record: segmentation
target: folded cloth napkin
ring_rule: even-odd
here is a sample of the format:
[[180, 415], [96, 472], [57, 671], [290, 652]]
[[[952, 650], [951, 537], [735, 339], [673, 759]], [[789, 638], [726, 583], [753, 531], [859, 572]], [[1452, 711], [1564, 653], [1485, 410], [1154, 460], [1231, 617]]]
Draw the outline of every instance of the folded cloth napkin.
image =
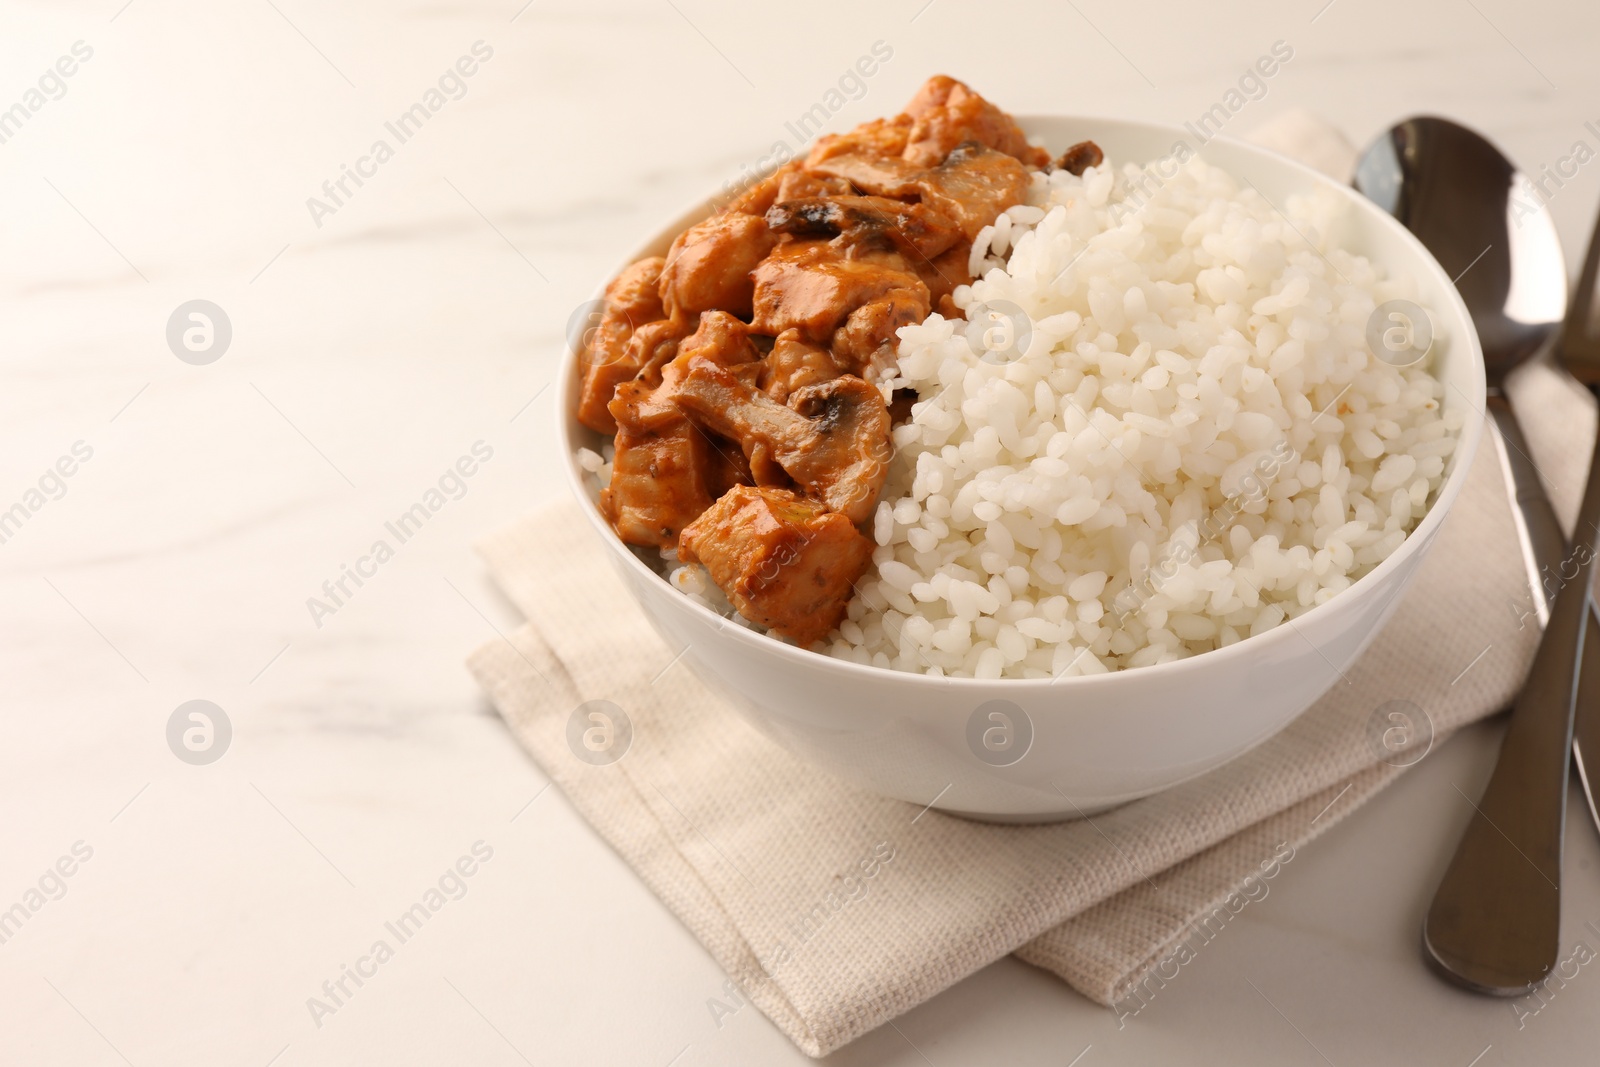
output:
[[[1090, 819], [1043, 826], [988, 826], [872, 795], [799, 760], [745, 724], [656, 635], [613, 571], [575, 502], [561, 502], [487, 537], [479, 547], [495, 580], [529, 620], [510, 637], [479, 648], [468, 663], [515, 735], [582, 814], [701, 941], [737, 987], [737, 996], [710, 991], [730, 1011], [747, 997], [807, 1054], [820, 1056], [879, 1026], [1009, 952], [1055, 973], [1087, 997], [1134, 1012], [1184, 958], [1305, 843], [1346, 816], [1426, 752], [1426, 737], [1393, 754], [1382, 741], [1390, 702], [1405, 701], [1424, 712], [1409, 723], [1438, 742], [1455, 729], [1505, 706], [1521, 681], [1537, 639], [1530, 592], [1492, 440], [1485, 440], [1457, 502], [1394, 617], [1362, 658], [1327, 695], [1280, 734], [1212, 774]], [[1533, 368], [1519, 379], [1518, 400], [1542, 416], [1530, 429], [1539, 466], [1569, 524], [1583, 480], [1581, 441], [1595, 423], [1586, 395], [1547, 368]], [[622, 710], [633, 735], [623, 757], [603, 766], [580, 759], [569, 735], [579, 705], [606, 699]], [[1295, 117], [1275, 130], [1274, 143], [1350, 159], [1329, 148], [1326, 127]]]

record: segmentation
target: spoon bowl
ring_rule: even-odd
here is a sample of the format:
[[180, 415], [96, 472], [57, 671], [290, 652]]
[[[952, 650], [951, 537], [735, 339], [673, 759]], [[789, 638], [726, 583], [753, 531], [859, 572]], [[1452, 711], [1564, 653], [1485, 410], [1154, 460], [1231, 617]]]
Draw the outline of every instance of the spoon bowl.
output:
[[1471, 315], [1482, 346], [1491, 395], [1501, 390], [1506, 374], [1536, 354], [1559, 329], [1567, 308], [1567, 270], [1553, 218], [1530, 180], [1491, 142], [1473, 130], [1444, 118], [1424, 116], [1404, 120], [1376, 139], [1359, 160], [1354, 181], [1357, 189], [1399, 220], [1417, 236], [1452, 277]]

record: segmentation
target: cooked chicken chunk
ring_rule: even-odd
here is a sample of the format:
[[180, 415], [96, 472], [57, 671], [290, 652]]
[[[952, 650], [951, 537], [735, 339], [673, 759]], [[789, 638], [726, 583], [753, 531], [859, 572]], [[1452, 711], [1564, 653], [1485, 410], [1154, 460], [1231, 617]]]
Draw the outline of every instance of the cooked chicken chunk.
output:
[[1028, 144], [1026, 137], [1012, 117], [977, 94], [964, 84], [947, 76], [938, 75], [927, 80], [905, 110], [913, 121], [902, 156], [909, 162], [928, 168], [940, 162], [957, 146], [966, 141], [974, 141], [1035, 167], [1043, 167], [1050, 157], [1045, 150]]
[[[708, 435], [709, 448], [707, 453], [706, 472], [707, 486], [712, 499], [719, 499], [735, 486], [747, 486], [757, 484], [750, 465], [738, 444], [714, 435]], [[786, 476], [782, 479], [785, 484], [790, 484]]]
[[927, 287], [896, 253], [870, 253], [858, 258], [848, 258], [822, 240], [792, 240], [778, 246], [754, 272], [755, 288], [753, 330], [773, 336], [790, 329], [798, 330], [802, 338], [817, 343], [830, 343], [834, 333], [857, 307], [897, 290], [904, 290], [928, 305]]
[[617, 430], [611, 480], [600, 499], [600, 507], [625, 543], [670, 548], [676, 546], [680, 532], [714, 503], [707, 484], [707, 453], [710, 443], [700, 428], [680, 416], [679, 420], [656, 429], [637, 430], [624, 426]]
[[808, 170], [816, 170], [823, 161], [842, 156], [854, 156], [874, 158], [899, 158], [904, 153], [913, 122], [912, 116], [901, 114], [892, 118], [871, 120], [845, 133], [826, 135], [818, 139], [804, 162]]
[[892, 452], [889, 415], [879, 390], [857, 377], [846, 376], [800, 389], [790, 396], [788, 405], [780, 404], [708, 359], [693, 359], [675, 388], [674, 399], [704, 427], [719, 435], [739, 442], [748, 457], [758, 448], [764, 449], [809, 496], [858, 524], [870, 516], [884, 482]]
[[835, 359], [857, 376], [877, 381], [895, 365], [896, 332], [902, 327], [920, 322], [927, 317], [931, 309], [929, 301], [920, 293], [900, 288], [855, 309], [834, 336], [831, 347]]
[[681, 340], [698, 328], [700, 316], [687, 319], [668, 319], [646, 324], [636, 330], [629, 342], [625, 364], [638, 367], [634, 377], [652, 384], [659, 383], [662, 368], [676, 356]]
[[739, 486], [731, 489], [683, 532], [679, 558], [702, 563], [742, 616], [806, 647], [825, 636], [840, 622], [855, 584], [870, 560], [873, 545], [847, 518], [786, 490]]
[[672, 396], [691, 359], [722, 368], [756, 364], [759, 355], [743, 323], [722, 311], [709, 311], [699, 317], [699, 329], [677, 344], [677, 356], [662, 368], [658, 385], [641, 377], [619, 385], [608, 409], [618, 425], [611, 483], [602, 494], [601, 506], [626, 543], [672, 547], [682, 529], [712, 503], [715, 489], [725, 489], [744, 465], [736, 447], [714, 440], [690, 420]]
[[970, 283], [973, 279], [968, 269], [972, 242], [963, 239], [939, 256], [928, 262], [913, 264], [919, 277], [928, 286], [931, 309], [940, 311], [947, 318], [961, 318], [963, 314], [960, 310], [946, 310], [953, 307], [949, 297], [957, 287]]
[[700, 316], [698, 328], [679, 344], [674, 363], [685, 364], [696, 358], [703, 358], [724, 367], [733, 367], [756, 362], [763, 355], [751, 339], [751, 328], [727, 311], [708, 311]]
[[717, 308], [743, 318], [750, 315], [753, 286], [749, 274], [777, 243], [762, 217], [733, 211], [717, 214], [690, 227], [673, 242], [660, 277], [660, 298], [667, 315], [674, 318]]
[[838, 249], [857, 247], [866, 250], [899, 250], [913, 262], [933, 259], [961, 239], [963, 235], [956, 223], [933, 207], [876, 196], [831, 196], [779, 201], [765, 215], [770, 231], [806, 237], [829, 236]]
[[827, 349], [802, 341], [798, 330], [790, 329], [780, 334], [775, 340], [772, 350], [764, 359], [757, 386], [778, 402], [783, 403], [795, 391], [806, 386], [830, 380], [839, 376], [844, 371]]
[[606, 409], [617, 385], [633, 377], [639, 366], [630, 358], [629, 343], [636, 329], [665, 316], [658, 288], [665, 261], [659, 256], [638, 261], [626, 268], [607, 286], [598, 324], [585, 338], [579, 354], [583, 375], [577, 414], [582, 425], [603, 433], [614, 433], [617, 426]]

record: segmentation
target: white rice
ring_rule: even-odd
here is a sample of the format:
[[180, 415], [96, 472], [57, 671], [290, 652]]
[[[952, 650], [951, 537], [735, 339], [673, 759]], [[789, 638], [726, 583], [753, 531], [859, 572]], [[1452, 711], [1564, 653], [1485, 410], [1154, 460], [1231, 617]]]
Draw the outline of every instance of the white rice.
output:
[[[978, 237], [973, 265], [986, 273], [954, 298], [973, 321], [929, 320], [902, 330], [896, 386], [916, 389], [921, 399], [895, 435], [897, 453], [871, 531], [880, 547], [842, 626], [825, 642], [830, 655], [884, 667], [952, 676], [1043, 678], [1143, 666], [1192, 656], [1270, 629], [1335, 596], [1397, 549], [1439, 487], [1462, 421], [1442, 408], [1443, 387], [1421, 364], [1401, 369], [1372, 357], [1364, 342], [1367, 319], [1384, 300], [1417, 298], [1408, 279], [1384, 280], [1372, 262], [1339, 248], [1334, 232], [1345, 206], [1328, 190], [1284, 205], [1287, 219], [1253, 189], [1195, 158], [1153, 193], [1134, 166], [1036, 176], [1026, 206], [1014, 207]], [[993, 325], [983, 308], [1014, 304], [1031, 318], [1032, 338], [1017, 358], [981, 358], [970, 339]]]
[[[1443, 385], [1420, 364], [1398, 369], [1370, 355], [1365, 326], [1378, 303], [1417, 298], [1409, 279], [1385, 280], [1372, 262], [1339, 248], [1336, 231], [1345, 206], [1328, 190], [1284, 204], [1285, 215], [1225, 172], [1194, 158], [1158, 188], [1134, 165], [1035, 175], [1028, 198], [979, 234], [973, 252], [974, 283], [953, 294], [969, 321], [930, 319], [900, 331], [899, 368], [883, 388], [914, 388], [921, 398], [894, 436], [896, 455], [870, 531], [879, 546], [841, 625], [823, 644], [832, 656], [887, 668], [949, 676], [1048, 678], [1144, 666], [1192, 656], [1271, 629], [1340, 593], [1399, 547], [1440, 486], [1462, 419], [1442, 408]], [[1032, 325], [1026, 349], [998, 358], [975, 342], [992, 323], [984, 308], [1018, 306]], [[745, 624], [701, 568], [663, 554], [668, 580], [682, 592]], [[610, 480], [609, 446], [604, 456], [583, 449], [578, 460], [600, 486]]]

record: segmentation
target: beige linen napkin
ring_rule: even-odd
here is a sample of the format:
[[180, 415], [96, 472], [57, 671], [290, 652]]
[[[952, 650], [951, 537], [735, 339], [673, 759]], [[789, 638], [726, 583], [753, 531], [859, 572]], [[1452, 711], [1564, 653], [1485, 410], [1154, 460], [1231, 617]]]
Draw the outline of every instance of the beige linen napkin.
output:
[[[988, 826], [865, 793], [788, 754], [737, 718], [658, 638], [612, 571], [576, 503], [562, 502], [489, 536], [479, 546], [493, 576], [529, 621], [509, 638], [478, 649], [469, 664], [518, 739], [593, 826], [706, 946], [738, 991], [707, 990], [713, 1014], [751, 1000], [808, 1055], [822, 1055], [884, 1023], [1009, 952], [1053, 972], [1092, 999], [1130, 1013], [1204, 940], [1309, 840], [1339, 821], [1400, 773], [1372, 738], [1388, 701], [1408, 701], [1425, 711], [1437, 738], [1504, 706], [1519, 684], [1536, 640], [1530, 596], [1492, 440], [1485, 439], [1461, 496], [1393, 619], [1345, 679], [1281, 734], [1208, 776], [1087, 820], [1037, 827]], [[1580, 443], [1594, 426], [1586, 395], [1540, 367], [1519, 381], [1519, 398], [1542, 418], [1529, 427], [1538, 462], [1570, 523], [1584, 474]], [[619, 761], [596, 767], [577, 758], [568, 740], [569, 721], [581, 702], [613, 701], [631, 722], [632, 742]], [[1292, 140], [1316, 141], [1313, 124], [1298, 118], [1285, 127]]]

